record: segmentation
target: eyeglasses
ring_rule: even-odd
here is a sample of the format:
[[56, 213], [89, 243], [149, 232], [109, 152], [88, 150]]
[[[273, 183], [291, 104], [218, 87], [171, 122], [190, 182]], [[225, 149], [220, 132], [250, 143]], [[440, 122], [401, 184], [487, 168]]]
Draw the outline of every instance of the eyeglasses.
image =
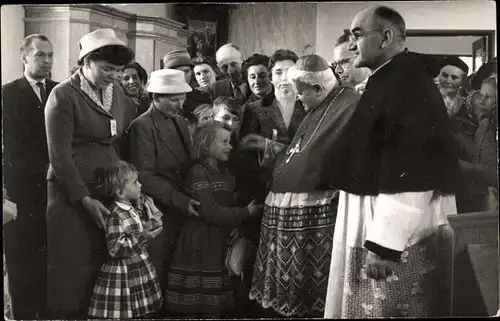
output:
[[364, 37], [370, 33], [383, 31], [379, 29], [373, 29], [371, 30], [362, 30], [364, 31], [357, 30], [351, 33], [349, 36], [350, 41], [352, 41], [357, 42], [360, 38]]
[[344, 70], [350, 67], [352, 61], [352, 57], [350, 58], [346, 58], [341, 60], [337, 62], [333, 62], [332, 65], [332, 67], [335, 71], [339, 66], [343, 69], [341, 70]]

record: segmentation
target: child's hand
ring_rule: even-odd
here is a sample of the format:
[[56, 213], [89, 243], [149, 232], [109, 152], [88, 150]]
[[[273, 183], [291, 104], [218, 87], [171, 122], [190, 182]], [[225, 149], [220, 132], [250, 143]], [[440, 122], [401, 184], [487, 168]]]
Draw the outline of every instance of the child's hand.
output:
[[163, 227], [160, 227], [152, 229], [148, 230], [145, 230], [144, 233], [146, 234], [146, 238], [149, 240], [156, 237], [160, 234], [163, 229]]
[[263, 210], [263, 205], [256, 205], [256, 201], [254, 198], [247, 206], [247, 208], [250, 213], [250, 215], [251, 217], [256, 216], [261, 213], [262, 208]]
[[188, 212], [190, 216], [194, 216], [199, 217], [199, 215], [200, 203], [197, 201], [193, 199], [190, 199], [189, 202], [188, 208]]

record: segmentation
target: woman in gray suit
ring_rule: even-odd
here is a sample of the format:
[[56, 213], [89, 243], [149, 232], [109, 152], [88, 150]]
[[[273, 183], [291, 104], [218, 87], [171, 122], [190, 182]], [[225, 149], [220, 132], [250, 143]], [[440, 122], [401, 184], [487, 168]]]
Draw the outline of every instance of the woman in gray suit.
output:
[[117, 37], [112, 29], [100, 29], [86, 35], [80, 39], [79, 69], [69, 78], [53, 89], [46, 104], [45, 117], [50, 165], [48, 173], [47, 238], [47, 260], [48, 264], [47, 281], [48, 308], [53, 319], [86, 318], [91, 295], [97, 274], [107, 254], [106, 247], [103, 215], [108, 212], [105, 206], [95, 197], [96, 177], [96, 170], [111, 161], [120, 160], [120, 149], [117, 147], [122, 135], [134, 116], [134, 108], [119, 84], [115, 82], [115, 73], [132, 60], [135, 54]]

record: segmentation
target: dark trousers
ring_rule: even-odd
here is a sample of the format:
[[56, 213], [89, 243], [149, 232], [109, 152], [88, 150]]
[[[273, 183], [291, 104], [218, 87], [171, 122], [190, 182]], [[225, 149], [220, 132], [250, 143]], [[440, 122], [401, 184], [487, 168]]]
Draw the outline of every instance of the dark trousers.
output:
[[28, 189], [16, 199], [12, 199], [17, 205], [18, 212], [17, 219], [4, 226], [4, 247], [9, 279], [9, 284], [15, 319], [27, 319], [44, 318], [46, 314], [46, 250], [47, 246], [45, 217], [46, 205], [46, 184], [44, 182], [36, 188]]

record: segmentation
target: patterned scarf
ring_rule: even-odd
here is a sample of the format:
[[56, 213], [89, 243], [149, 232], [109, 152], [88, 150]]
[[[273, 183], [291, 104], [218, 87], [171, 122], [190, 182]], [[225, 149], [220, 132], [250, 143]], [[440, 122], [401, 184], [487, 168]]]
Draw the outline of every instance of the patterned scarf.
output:
[[79, 70], [79, 73], [81, 81], [81, 88], [89, 97], [91, 99], [100, 107], [104, 110], [110, 114], [112, 106], [112, 101], [114, 89], [114, 84], [112, 83], [107, 86], [107, 87], [102, 89], [102, 103], [97, 96], [88, 80], [86, 79], [81, 70]]

